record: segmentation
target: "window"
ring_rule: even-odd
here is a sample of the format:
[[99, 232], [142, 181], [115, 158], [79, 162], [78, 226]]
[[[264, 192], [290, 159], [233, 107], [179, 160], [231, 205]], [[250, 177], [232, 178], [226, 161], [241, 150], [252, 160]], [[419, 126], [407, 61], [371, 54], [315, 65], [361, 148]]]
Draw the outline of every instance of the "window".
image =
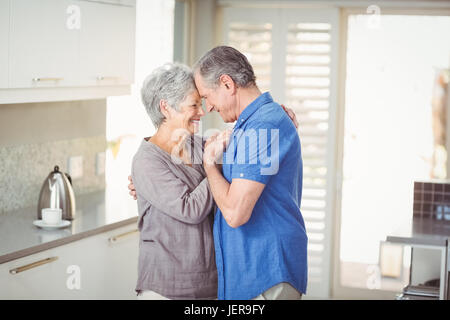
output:
[[258, 80], [258, 85], [262, 92], [269, 91], [270, 87], [272, 57], [271, 53], [272, 49], [272, 25], [269, 23], [256, 24], [242, 23], [231, 23], [229, 27], [228, 38], [229, 36], [229, 45], [235, 48], [244, 54], [251, 62], [256, 76]]

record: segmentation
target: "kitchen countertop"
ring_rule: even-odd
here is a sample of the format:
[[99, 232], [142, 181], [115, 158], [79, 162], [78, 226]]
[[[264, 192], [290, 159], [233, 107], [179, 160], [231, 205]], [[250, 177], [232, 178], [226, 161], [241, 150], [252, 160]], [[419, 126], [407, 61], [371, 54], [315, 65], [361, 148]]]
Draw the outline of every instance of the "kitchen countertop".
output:
[[76, 196], [76, 215], [70, 226], [63, 229], [51, 230], [44, 230], [33, 225], [33, 221], [37, 219], [37, 206], [30, 207], [4, 213], [0, 215], [0, 264], [75, 241], [97, 234], [116, 229], [130, 224], [137, 223], [137, 206], [136, 201], [131, 198], [126, 191], [119, 196], [107, 190], [104, 190], [92, 193]]
[[450, 238], [450, 221], [446, 220], [437, 221], [431, 218], [423, 218], [421, 219], [413, 219], [412, 229], [407, 232], [401, 233], [394, 233], [386, 237], [386, 241], [391, 242], [413, 245], [446, 246], [448, 241]]

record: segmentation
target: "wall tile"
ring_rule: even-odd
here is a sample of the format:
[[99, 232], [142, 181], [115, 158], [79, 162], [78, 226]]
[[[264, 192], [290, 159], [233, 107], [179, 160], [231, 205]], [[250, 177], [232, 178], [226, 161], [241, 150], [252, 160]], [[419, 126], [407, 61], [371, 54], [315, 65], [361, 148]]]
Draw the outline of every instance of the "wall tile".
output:
[[430, 218], [436, 220], [450, 220], [450, 217], [447, 218], [441, 213], [450, 211], [450, 182], [437, 182], [431, 181], [426, 183], [418, 182], [414, 182], [414, 195], [413, 214], [414, 218]]
[[0, 214], [19, 208], [37, 205], [41, 186], [48, 175], [53, 169], [55, 165], [59, 166], [61, 171], [68, 172], [68, 160], [70, 156], [83, 156], [83, 177], [73, 180], [73, 184], [75, 196], [103, 189], [105, 188], [105, 175], [96, 176], [95, 171], [96, 153], [105, 151], [107, 146], [105, 134], [98, 136], [31, 144], [26, 144], [3, 147], [0, 148]]

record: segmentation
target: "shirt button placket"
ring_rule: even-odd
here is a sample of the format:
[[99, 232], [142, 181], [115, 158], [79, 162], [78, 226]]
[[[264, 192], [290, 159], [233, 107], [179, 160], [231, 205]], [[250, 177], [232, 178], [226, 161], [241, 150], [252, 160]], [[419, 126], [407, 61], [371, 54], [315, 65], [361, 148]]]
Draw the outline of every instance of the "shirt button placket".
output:
[[[224, 298], [224, 274], [223, 255], [223, 251], [220, 234], [221, 226], [221, 220], [219, 220], [218, 223], [217, 228], [215, 234], [217, 240], [218, 238], [218, 252], [216, 252], [217, 263], [216, 268], [217, 266], [218, 284], [218, 288], [221, 292], [218, 292], [218, 298], [220, 297]], [[222, 217], [218, 218], [221, 219]]]

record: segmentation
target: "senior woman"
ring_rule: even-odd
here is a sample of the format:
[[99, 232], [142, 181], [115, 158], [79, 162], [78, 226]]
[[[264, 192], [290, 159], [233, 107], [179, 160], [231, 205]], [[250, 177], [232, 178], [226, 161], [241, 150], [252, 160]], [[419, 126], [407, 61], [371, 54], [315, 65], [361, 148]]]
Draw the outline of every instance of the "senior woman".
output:
[[140, 236], [138, 275], [136, 290], [139, 299], [217, 299], [217, 272], [215, 262], [213, 237], [212, 232], [214, 202], [202, 163], [202, 139], [194, 136], [198, 129], [200, 118], [205, 114], [202, 108], [201, 99], [196, 89], [192, 72], [188, 67], [180, 64], [166, 64], [153, 72], [144, 82], [141, 93], [143, 103], [150, 118], [157, 130], [152, 137], [143, 139], [138, 150], [133, 159], [131, 176], [136, 192], [139, 216], [138, 225]]

